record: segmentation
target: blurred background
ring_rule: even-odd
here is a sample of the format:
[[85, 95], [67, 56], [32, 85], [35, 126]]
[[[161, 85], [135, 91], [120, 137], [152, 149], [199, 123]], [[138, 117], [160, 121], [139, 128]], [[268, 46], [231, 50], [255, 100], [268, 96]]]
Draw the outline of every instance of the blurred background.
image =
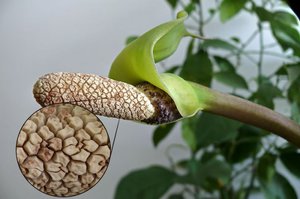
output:
[[[34, 189], [23, 177], [17, 165], [15, 154], [15, 143], [19, 130], [27, 118], [40, 107], [35, 101], [32, 94], [32, 86], [38, 78], [46, 73], [64, 71], [72, 72], [93, 73], [103, 76], [107, 76], [111, 64], [115, 57], [124, 47], [126, 38], [131, 35], [139, 35], [153, 27], [174, 18], [174, 14], [164, 0], [129, 0], [125, 1], [113, 0], [42, 0], [0, 0], [0, 87], [1, 95], [0, 99], [1, 109], [0, 120], [1, 126], [0, 153], [1, 160], [0, 169], [0, 199], [7, 199], [32, 198], [30, 199], [52, 198]], [[171, 134], [155, 150], [151, 140], [154, 127], [129, 121], [121, 121], [115, 145], [108, 170], [100, 182], [92, 190], [73, 198], [80, 198], [84, 199], [99, 198], [108, 199], [113, 198], [116, 187], [120, 179], [130, 171], [155, 164], [170, 165], [164, 153], [169, 143], [184, 143], [181, 138], [180, 129], [176, 127], [175, 131]], [[226, 38], [238, 31], [240, 38], [247, 38], [256, 26], [256, 18], [249, 14], [242, 13], [237, 17], [222, 25], [217, 17], [206, 27], [205, 32], [206, 37], [219, 37]], [[164, 62], [165, 67], [182, 63], [188, 41], [184, 38], [176, 53]], [[278, 61], [276, 57], [266, 57], [264, 64], [270, 66], [264, 72], [271, 75], [278, 67]], [[118, 120], [106, 118], [101, 118], [109, 132], [112, 141]], [[288, 115], [290, 111], [289, 107], [279, 100], [277, 108], [279, 112]], [[239, 72], [246, 74], [250, 77], [256, 72], [250, 67], [242, 67]], [[213, 88], [227, 92], [228, 88], [213, 81]], [[266, 42], [272, 43], [273, 39], [270, 35], [266, 34]], [[183, 150], [175, 151], [175, 156], [185, 155]], [[243, 60], [245, 65], [250, 65], [249, 61]], [[253, 42], [249, 45], [256, 47], [257, 43]], [[279, 47], [274, 49], [280, 52]]]
[[[35, 101], [32, 94], [32, 86], [38, 78], [46, 73], [64, 71], [90, 73], [107, 76], [112, 62], [116, 55], [123, 49], [127, 36], [134, 34], [140, 34], [155, 26], [172, 18], [170, 8], [162, 0], [130, 0], [126, 1], [112, 0], [89, 0], [85, 1], [79, 0], [40, 1], [34, 0], [0, 0], [0, 67], [1, 113], [2, 138], [0, 140], [0, 155], [1, 159], [0, 170], [0, 199], [6, 199], [33, 198], [31, 199], [52, 198], [34, 189], [23, 177], [17, 165], [15, 154], [15, 143], [19, 130], [27, 118], [40, 107]], [[157, 151], [152, 149], [151, 134], [153, 127], [133, 122], [121, 121], [118, 135], [109, 168], [100, 182], [91, 190], [75, 198], [102, 198], [107, 199], [112, 198], [117, 184], [121, 177], [133, 169], [156, 163], [166, 164], [163, 147]], [[116, 120], [103, 118], [112, 140], [117, 122]], [[174, 135], [173, 139], [181, 135]]]

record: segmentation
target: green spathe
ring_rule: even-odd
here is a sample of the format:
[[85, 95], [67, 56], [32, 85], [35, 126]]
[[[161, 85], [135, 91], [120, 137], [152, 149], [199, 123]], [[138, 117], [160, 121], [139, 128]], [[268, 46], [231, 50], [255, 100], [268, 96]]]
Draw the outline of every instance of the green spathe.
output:
[[183, 117], [188, 117], [205, 108], [206, 101], [211, 97], [209, 93], [198, 89], [193, 85], [176, 75], [167, 73], [159, 74], [156, 68], [155, 63], [164, 59], [173, 54], [177, 48], [181, 39], [186, 36], [198, 37], [187, 32], [184, 25], [184, 21], [187, 17], [186, 12], [182, 11], [177, 14], [177, 19], [160, 25], [147, 32], [132, 42], [117, 56], [112, 65], [109, 75], [110, 78], [125, 82], [134, 85], [143, 82], [148, 82], [163, 90], [169, 94], [174, 101], [180, 113]]
[[[184, 36], [199, 37], [191, 34], [186, 31], [184, 24], [187, 15], [184, 11], [177, 14], [177, 19], [160, 25], [147, 32], [133, 41], [117, 56], [112, 65], [109, 77], [121, 81], [134, 85], [143, 82], [148, 82], [167, 92], [174, 101], [178, 110], [183, 118], [192, 116], [201, 110], [224, 116], [233, 119], [252, 125], [259, 127], [279, 135], [300, 147], [300, 126], [296, 123], [288, 118], [270, 109], [251, 102], [247, 100], [231, 95], [219, 92], [193, 82], [187, 81], [176, 75], [167, 73], [159, 74], [156, 68], [155, 63], [162, 60], [171, 55], [176, 49], [180, 41]], [[248, 86], [243, 82], [242, 87]]]

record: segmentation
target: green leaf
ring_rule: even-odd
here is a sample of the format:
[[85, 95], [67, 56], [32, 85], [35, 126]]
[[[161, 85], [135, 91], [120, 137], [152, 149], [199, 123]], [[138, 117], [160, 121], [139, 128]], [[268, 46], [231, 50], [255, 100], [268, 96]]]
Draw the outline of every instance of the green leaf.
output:
[[247, 189], [242, 187], [241, 189], [240, 187], [239, 191], [238, 189], [235, 195], [235, 199], [244, 199], [246, 197]]
[[225, 162], [221, 160], [216, 159], [212, 159], [204, 163], [200, 162], [197, 162], [195, 166], [196, 166], [194, 171], [190, 171], [190, 174], [187, 176], [185, 176], [189, 178], [182, 178], [188, 181], [186, 182], [188, 183], [198, 185], [204, 188], [205, 190], [210, 192], [214, 190], [219, 190], [227, 184], [230, 178], [231, 170], [230, 166]]
[[280, 66], [274, 74], [276, 74], [278, 76], [287, 76], [288, 74], [287, 69], [285, 64], [281, 66]]
[[267, 153], [265, 153], [260, 159], [257, 168], [257, 176], [261, 184], [267, 184], [271, 182], [275, 172], [275, 166], [276, 158], [274, 155]]
[[[214, 159], [204, 164], [200, 164], [197, 171], [197, 176], [201, 177], [197, 180], [200, 180], [199, 183], [201, 185], [207, 190], [210, 191], [214, 190], [218, 190], [223, 187], [227, 184], [230, 178], [231, 170], [230, 166], [225, 162], [223, 161]], [[201, 183], [201, 178], [204, 179]]]
[[237, 43], [241, 43], [241, 42], [240, 38], [234, 36], [230, 38], [231, 40]]
[[300, 86], [300, 77], [298, 78], [292, 82], [292, 83], [288, 89], [288, 97], [290, 101], [293, 101], [298, 103], [299, 105], [300, 103], [300, 94], [299, 90]]
[[177, 70], [181, 67], [179, 66], [174, 66], [170, 68], [165, 71], [167, 73], [172, 73], [176, 74]]
[[188, 44], [186, 57], [187, 57], [193, 54], [193, 52], [195, 44], [195, 39], [194, 38], [190, 40], [189, 44]]
[[167, 198], [169, 199], [184, 199], [183, 195], [181, 194], [172, 194], [172, 195]]
[[296, 80], [296, 79], [300, 77], [300, 63], [295, 63], [293, 64], [286, 64], [285, 67], [286, 68], [290, 83], [291, 82], [292, 82]]
[[192, 158], [188, 160], [187, 164], [187, 168], [189, 173], [187, 176], [190, 178], [189, 181], [192, 182], [193, 182], [193, 181], [192, 177], [193, 178], [198, 176], [195, 176], [197, 172], [198, 166], [198, 161], [194, 158], [192, 156]]
[[178, 3], [178, 0], [166, 0], [169, 5], [170, 5], [172, 9], [175, 9]]
[[288, 142], [286, 143], [281, 146], [276, 148], [276, 149], [280, 154], [285, 153], [296, 152], [298, 148], [299, 147], [297, 147], [294, 145]]
[[267, 107], [271, 109], [274, 109], [274, 99], [278, 97], [282, 97], [282, 91], [274, 85], [267, 79], [264, 79], [262, 83], [259, 87], [257, 91], [252, 95], [250, 99], [257, 103]]
[[278, 173], [277, 172], [275, 168], [276, 156], [272, 155], [273, 154], [266, 153], [260, 158], [259, 163], [257, 169], [257, 176], [263, 192], [265, 196], [265, 198], [272, 199], [296, 199], [297, 197], [295, 191], [288, 181], [287, 182], [286, 178]]
[[201, 163], [205, 163], [215, 158], [217, 158], [215, 157], [219, 155], [219, 153], [215, 151], [213, 152], [204, 152], [201, 157], [200, 161]]
[[221, 83], [222, 83], [233, 88], [249, 89], [247, 83], [244, 78], [240, 75], [234, 72], [228, 71], [222, 71], [214, 74], [214, 78]]
[[255, 5], [254, 10], [256, 14], [260, 20], [261, 21], [263, 22], [272, 20], [272, 13], [265, 9], [265, 8], [257, 6], [256, 7]]
[[284, 176], [283, 176], [277, 172], [275, 168], [276, 156], [275, 156], [271, 154], [267, 153], [260, 158], [259, 163], [257, 169], [257, 176], [263, 192], [265, 196], [265, 198], [272, 199], [296, 199], [297, 197], [295, 191], [291, 185]]
[[187, 56], [187, 57], [182, 67], [182, 69], [180, 73], [180, 76], [185, 79], [191, 81], [207, 86], [209, 86], [211, 82], [212, 78], [212, 64], [208, 56], [207, 52], [200, 50], [198, 53]]
[[296, 199], [298, 198], [296, 193], [294, 189], [287, 179], [283, 176], [280, 174], [276, 172], [269, 183], [261, 183], [262, 186], [261, 187], [264, 193], [265, 197], [265, 198], [272, 199]]
[[260, 20], [261, 21], [268, 21], [270, 22], [275, 21], [279, 21], [279, 22], [297, 26], [299, 24], [298, 21], [297, 17], [295, 15], [285, 11], [279, 10], [275, 12], [271, 12], [262, 7], [256, 6], [254, 9], [255, 13], [256, 13]]
[[176, 168], [181, 169], [186, 169], [188, 166], [188, 162], [189, 164], [190, 159], [183, 159], [185, 160], [181, 160], [179, 161], [175, 164]]
[[127, 45], [138, 38], [138, 36], [129, 36], [126, 40], [126, 45]]
[[209, 8], [208, 11], [210, 15], [213, 15], [216, 11], [217, 10], [213, 8]]
[[185, 6], [184, 10], [189, 14], [195, 10], [196, 8], [195, 3], [194, 2], [190, 2], [187, 6]]
[[279, 67], [275, 73], [276, 75], [281, 76], [288, 76], [289, 81], [292, 82], [298, 78], [299, 76], [300, 78], [300, 64], [298, 61], [297, 63], [285, 64]]
[[296, 123], [300, 124], [300, 108], [299, 104], [295, 101], [292, 103], [291, 110], [291, 117]]
[[196, 116], [193, 117], [184, 119], [183, 121], [182, 119], [182, 136], [187, 145], [189, 146], [192, 151], [195, 151], [197, 147], [197, 142], [195, 133], [196, 128], [196, 124], [198, 117]]
[[296, 56], [300, 56], [300, 34], [298, 30], [290, 25], [279, 21], [273, 21], [272, 20], [271, 25], [272, 32], [278, 42], [282, 48], [283, 50], [292, 49], [294, 53]]
[[220, 9], [220, 18], [222, 22], [226, 22], [227, 21], [238, 13], [239, 13], [242, 8], [243, 10], [243, 8], [248, 0], [224, 0], [221, 2]]
[[161, 141], [167, 137], [167, 136], [172, 130], [176, 123], [171, 123], [169, 124], [161, 125], [157, 127], [156, 128], [153, 133], [153, 143], [155, 147], [158, 146], [158, 145]]
[[230, 51], [234, 51], [238, 50], [237, 47], [236, 47], [232, 44], [224, 40], [220, 39], [215, 38], [217, 39], [212, 39], [206, 40], [203, 42], [201, 47], [204, 49], [213, 48], [226, 50]]
[[300, 56], [300, 45], [299, 40], [300, 42], [300, 36], [298, 20], [295, 16], [288, 12], [282, 11], [277, 11], [273, 13], [272, 18], [270, 21], [272, 32], [278, 42], [281, 46], [283, 50], [292, 49], [295, 55]]
[[217, 64], [217, 65], [221, 71], [228, 71], [233, 72], [235, 71], [235, 67], [234, 66], [229, 60], [219, 56], [214, 56], [214, 59]]
[[290, 12], [280, 10], [275, 12], [274, 11], [274, 16], [273, 20], [280, 21], [283, 23], [291, 25], [297, 25], [295, 26], [299, 25], [299, 22], [296, 16], [295, 15], [290, 13]]
[[156, 199], [161, 197], [176, 181], [177, 175], [171, 171], [163, 167], [157, 166], [153, 166], [148, 168], [134, 171], [122, 178], [117, 187], [115, 195], [115, 199]]
[[238, 129], [241, 125], [242, 124], [238, 122], [221, 116], [215, 115], [208, 113], [205, 112], [200, 115], [197, 125], [197, 131], [196, 136], [198, 145], [201, 146], [206, 146], [212, 144], [218, 143], [234, 139], [237, 135], [238, 133]]
[[231, 163], [239, 163], [251, 157], [259, 151], [261, 147], [260, 140], [262, 136], [262, 134], [260, 130], [252, 126], [248, 125], [243, 125], [243, 126], [239, 128], [239, 134], [235, 140], [230, 142], [226, 142], [220, 146], [223, 154], [227, 161]]
[[290, 152], [288, 153], [284, 153], [280, 155], [280, 159], [284, 166], [295, 176], [299, 178], [300, 178], [300, 169], [299, 165], [300, 161], [300, 154], [296, 152]]
[[266, 21], [270, 23], [272, 32], [275, 38], [278, 42], [282, 48], [283, 50], [292, 49], [294, 53], [296, 56], [300, 56], [300, 45], [299, 40], [300, 42], [299, 22], [295, 15], [285, 11], [281, 11], [271, 12], [261, 7], [257, 7], [254, 9], [261, 21]]

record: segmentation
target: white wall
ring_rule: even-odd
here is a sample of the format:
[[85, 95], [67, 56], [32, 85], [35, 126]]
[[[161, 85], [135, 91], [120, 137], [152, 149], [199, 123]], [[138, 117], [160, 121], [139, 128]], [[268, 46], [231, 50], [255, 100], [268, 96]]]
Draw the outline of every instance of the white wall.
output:
[[[124, 46], [125, 37], [134, 34], [139, 34], [171, 18], [171, 13], [169, 8], [163, 0], [67, 0], [0, 0], [0, 88], [1, 94], [0, 101], [2, 105], [0, 115], [1, 130], [0, 149], [0, 199], [19, 199], [24, 197], [34, 199], [51, 198], [37, 191], [24, 179], [17, 165], [15, 155], [15, 143], [18, 132], [23, 123], [39, 106], [35, 101], [32, 95], [32, 86], [39, 76], [50, 72], [69, 71], [100, 74], [98, 75], [107, 76], [112, 60]], [[153, 127], [126, 121], [121, 121], [118, 135], [109, 168], [102, 180], [91, 190], [75, 198], [99, 198], [108, 199], [112, 198], [116, 185], [120, 178], [133, 169], [147, 166], [151, 164], [168, 164], [164, 154], [167, 144], [173, 142], [181, 142], [179, 130], [173, 134], [155, 151], [151, 141]], [[206, 36], [230, 35], [233, 28], [242, 33], [244, 37], [248, 37], [255, 24], [251, 16], [243, 16], [237, 20], [234, 20], [226, 25], [229, 29], [220, 29], [217, 21], [207, 28]], [[184, 53], [184, 42], [175, 54], [166, 64], [180, 63]], [[112, 140], [116, 123], [115, 119], [104, 119]], [[245, 72], [256, 72], [251, 68], [244, 68]]]
[[[18, 132], [23, 123], [39, 106], [35, 101], [32, 94], [32, 87], [37, 78], [45, 73], [63, 71], [72, 71], [97, 74], [107, 76], [112, 60], [124, 46], [125, 38], [132, 34], [140, 34], [152, 27], [171, 18], [170, 11], [162, 0], [129, 0], [125, 1], [113, 0], [0, 0], [0, 69], [1, 111], [0, 118], [1, 124], [0, 155], [1, 159], [0, 170], [0, 199], [8, 199], [33, 198], [31, 199], [51, 198], [35, 190], [22, 176], [17, 165], [15, 155], [15, 144]], [[133, 169], [143, 167], [153, 163], [165, 163], [163, 150], [153, 150], [151, 139], [153, 127], [131, 122], [121, 121], [118, 136], [108, 171], [97, 186], [86, 193], [74, 198], [101, 198], [108, 199], [112, 198], [116, 185], [120, 178]], [[117, 121], [105, 119], [105, 123], [112, 139]]]

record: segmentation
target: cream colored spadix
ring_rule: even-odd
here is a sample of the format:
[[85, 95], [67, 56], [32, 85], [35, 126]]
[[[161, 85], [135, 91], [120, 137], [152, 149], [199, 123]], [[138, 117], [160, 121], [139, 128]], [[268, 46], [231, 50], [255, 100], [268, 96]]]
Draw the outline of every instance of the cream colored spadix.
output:
[[167, 93], [148, 83], [143, 83], [136, 86], [136, 87], [126, 83], [91, 74], [73, 73], [66, 73], [60, 72], [47, 74], [39, 78], [35, 84], [33, 90], [34, 96], [39, 104], [43, 106], [48, 106], [53, 104], [68, 103], [82, 106], [95, 114], [104, 116], [130, 120], [139, 121], [151, 124], [158, 124], [170, 122], [178, 119], [181, 117], [173, 101], [168, 95]]

